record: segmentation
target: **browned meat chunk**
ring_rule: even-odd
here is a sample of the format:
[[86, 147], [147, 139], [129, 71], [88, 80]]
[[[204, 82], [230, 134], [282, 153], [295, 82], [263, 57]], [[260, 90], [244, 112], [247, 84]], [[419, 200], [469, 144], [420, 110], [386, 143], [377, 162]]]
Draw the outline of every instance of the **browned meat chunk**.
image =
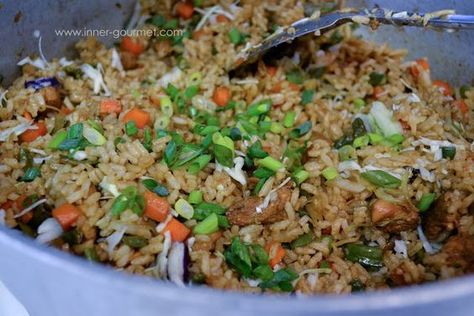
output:
[[426, 212], [426, 217], [425, 215], [422, 222], [424, 233], [429, 240], [438, 241], [445, 239], [454, 228], [456, 228], [458, 220], [460, 215], [455, 207], [457, 205], [456, 200], [462, 198], [452, 192], [446, 192], [437, 199], [433, 207]]
[[417, 209], [411, 204], [407, 202], [400, 204], [395, 204], [384, 200], [378, 199], [371, 206], [371, 216], [372, 222], [375, 226], [384, 231], [390, 233], [398, 233], [404, 231], [412, 230], [416, 228], [419, 222], [419, 214]]
[[62, 104], [61, 95], [58, 89], [54, 87], [47, 87], [40, 90], [46, 104], [53, 107], [60, 108]]
[[448, 240], [442, 249], [441, 253], [446, 254], [446, 264], [449, 266], [462, 269], [462, 270], [470, 273], [474, 272], [474, 236], [451, 236]]
[[421, 283], [424, 279], [423, 274], [415, 263], [407, 260], [402, 262], [394, 269], [390, 273], [390, 278], [395, 286], [403, 286], [413, 284]]
[[192, 247], [193, 251], [211, 251], [215, 249], [216, 243], [217, 240], [222, 237], [222, 231], [217, 231], [217, 232], [210, 234], [206, 240], [196, 240], [196, 241]]
[[121, 61], [122, 65], [125, 70], [129, 70], [137, 68], [137, 56], [129, 52], [125, 51], [121, 51], [120, 55], [121, 57]]
[[290, 199], [291, 195], [291, 190], [287, 187], [283, 187], [276, 192], [276, 198], [269, 203], [268, 207], [262, 208], [260, 212], [257, 211], [257, 207], [261, 205], [264, 199], [259, 197], [251, 197], [242, 200], [230, 207], [226, 214], [229, 221], [232, 225], [244, 226], [252, 224], [268, 224], [280, 221], [286, 218], [285, 205]]

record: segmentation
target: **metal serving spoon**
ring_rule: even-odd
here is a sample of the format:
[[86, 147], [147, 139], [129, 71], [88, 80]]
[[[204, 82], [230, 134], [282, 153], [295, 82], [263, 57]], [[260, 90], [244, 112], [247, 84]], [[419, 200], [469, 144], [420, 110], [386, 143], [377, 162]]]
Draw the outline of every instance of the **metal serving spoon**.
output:
[[243, 65], [250, 64], [256, 61], [269, 50], [283, 43], [290, 42], [299, 37], [312, 33], [316, 35], [320, 35], [333, 29], [343, 24], [354, 22], [368, 25], [375, 29], [378, 25], [383, 24], [398, 26], [412, 26], [439, 29], [455, 30], [460, 29], [474, 29], [474, 16], [470, 15], [457, 15], [451, 10], [446, 10], [429, 13], [409, 13], [405, 11], [399, 12], [395, 12], [378, 8], [371, 10], [346, 10], [338, 11], [318, 17], [313, 17], [305, 18], [294, 23], [290, 26], [283, 28], [271, 35], [258, 44], [244, 48], [238, 55], [237, 59], [231, 68], [233, 70]]

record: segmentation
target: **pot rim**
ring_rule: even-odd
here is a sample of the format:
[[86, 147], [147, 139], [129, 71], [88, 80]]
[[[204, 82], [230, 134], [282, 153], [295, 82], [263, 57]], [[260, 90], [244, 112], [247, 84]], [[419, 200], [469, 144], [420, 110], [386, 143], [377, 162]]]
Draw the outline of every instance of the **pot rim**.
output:
[[171, 283], [157, 280], [150, 277], [122, 273], [104, 265], [93, 264], [74, 255], [66, 253], [56, 248], [38, 244], [18, 231], [4, 227], [0, 227], [0, 243], [19, 251], [29, 257], [51, 267], [55, 271], [62, 271], [74, 276], [91, 280], [91, 284], [111, 286], [125, 292], [133, 292], [153, 299], [173, 301], [179, 300], [184, 304], [191, 304], [197, 308], [202, 307], [208, 307], [210, 301], [218, 299], [221, 306], [237, 307], [241, 310], [263, 311], [274, 310], [293, 312], [313, 311], [326, 312], [381, 310], [404, 308], [445, 302], [451, 300], [474, 295], [474, 276], [467, 276], [415, 286], [394, 289], [387, 291], [379, 291], [359, 293], [351, 295], [338, 295], [294, 296], [270, 295], [266, 296], [245, 294], [234, 291], [224, 291], [204, 286], [188, 286], [184, 288], [178, 287]]

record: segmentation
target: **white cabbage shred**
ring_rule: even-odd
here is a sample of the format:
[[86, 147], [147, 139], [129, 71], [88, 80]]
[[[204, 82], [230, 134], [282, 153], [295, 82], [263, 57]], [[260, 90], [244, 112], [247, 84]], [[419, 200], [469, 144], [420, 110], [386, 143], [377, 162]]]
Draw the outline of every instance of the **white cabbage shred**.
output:
[[34, 125], [32, 121], [25, 121], [23, 122], [22, 122], [16, 126], [6, 129], [0, 132], [0, 141], [5, 141], [13, 134], [17, 135], [17, 136], [23, 133], [28, 130], [33, 129], [37, 129], [38, 127]]
[[96, 69], [95, 68], [88, 64], [84, 64], [80, 67], [81, 69], [84, 73], [84, 75], [93, 81], [93, 90], [95, 94], [99, 94], [102, 90], [103, 91], [105, 96], [110, 96], [111, 94], [109, 89], [106, 85], [103, 78], [102, 74], [103, 70], [102, 66], [99, 62]]
[[104, 176], [102, 180], [99, 184], [100, 187], [105, 190], [112, 194], [115, 197], [119, 196], [120, 194], [118, 190], [116, 185], [110, 182], [106, 175]]
[[63, 231], [62, 227], [59, 223], [55, 218], [51, 217], [42, 222], [40, 226], [39, 226], [37, 230], [38, 235], [35, 240], [41, 243], [47, 243], [51, 241], [56, 239], [62, 235]]
[[116, 49], [114, 47], [112, 50], [112, 57], [111, 66], [121, 72], [125, 71], [124, 70], [123, 65], [122, 65], [120, 57]]
[[234, 167], [232, 168], [227, 167], [222, 165], [218, 163], [216, 163], [216, 170], [219, 171], [224, 171], [231, 177], [243, 185], [247, 183], [245, 174], [242, 168], [244, 165], [244, 159], [241, 157], [235, 157], [234, 160]]
[[260, 213], [269, 206], [269, 204], [277, 198], [277, 194], [276, 192], [289, 182], [291, 179], [292, 178], [288, 177], [277, 187], [269, 192], [265, 197], [261, 204], [259, 204], [256, 208], [256, 212], [259, 213]]
[[18, 218], [26, 214], [38, 206], [42, 204], [47, 202], [47, 200], [45, 199], [41, 199], [37, 201], [24, 209], [20, 212], [15, 215], [14, 218]]
[[113, 251], [115, 248], [120, 242], [124, 235], [126, 231], [127, 227], [126, 225], [121, 225], [117, 230], [105, 239], [107, 243], [107, 251], [110, 257], [111, 254], [112, 256]]

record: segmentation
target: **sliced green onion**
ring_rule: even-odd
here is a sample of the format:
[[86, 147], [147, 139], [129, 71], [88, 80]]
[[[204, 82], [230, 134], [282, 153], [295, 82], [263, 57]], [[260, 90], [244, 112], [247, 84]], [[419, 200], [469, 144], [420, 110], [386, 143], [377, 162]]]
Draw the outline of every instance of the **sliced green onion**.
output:
[[357, 110], [359, 110], [363, 108], [366, 104], [367, 103], [363, 100], [364, 99], [358, 98], [353, 101], [353, 102], [356, 109]]
[[370, 143], [373, 145], [376, 145], [383, 142], [384, 141], [384, 137], [382, 135], [374, 133], [368, 133]]
[[373, 86], [377, 86], [385, 83], [386, 82], [386, 78], [385, 74], [376, 72], [372, 72], [369, 76], [369, 83]]
[[370, 268], [381, 268], [383, 264], [383, 255], [382, 250], [378, 247], [372, 247], [361, 244], [357, 244], [348, 244], [344, 247], [345, 251], [345, 258], [350, 261], [359, 263], [365, 267]]
[[401, 180], [384, 171], [380, 170], [372, 170], [361, 173], [362, 178], [363, 178], [369, 182], [379, 187], [388, 188], [396, 188], [400, 187], [401, 183]]
[[424, 212], [428, 210], [436, 198], [436, 194], [434, 193], [427, 193], [423, 194], [418, 204], [418, 208], [420, 212]]
[[307, 180], [309, 177], [309, 173], [305, 170], [298, 170], [293, 174], [293, 178], [295, 179], [296, 184], [300, 184]]
[[234, 145], [233, 141], [229, 137], [225, 136], [218, 132], [212, 135], [212, 140], [214, 144], [214, 154], [218, 162], [223, 165], [229, 167], [233, 167], [234, 149]]
[[148, 241], [146, 238], [139, 236], [124, 236], [122, 239], [123, 243], [130, 247], [134, 249], [139, 249], [145, 247], [147, 244], [148, 246]]
[[275, 172], [269, 169], [263, 167], [259, 167], [253, 172], [253, 176], [260, 179], [267, 179], [275, 174]]
[[369, 143], [369, 137], [368, 135], [364, 135], [359, 137], [358, 136], [355, 140], [354, 138], [353, 147], [356, 148], [361, 148], [366, 147]]
[[191, 192], [190, 193], [188, 198], [188, 202], [192, 204], [200, 204], [203, 200], [203, 195], [202, 191], [196, 190]]
[[162, 197], [168, 196], [169, 194], [169, 192], [165, 185], [159, 184], [158, 185], [154, 187], [152, 191], [158, 195]]
[[242, 134], [239, 128], [235, 127], [231, 129], [230, 128], [229, 137], [234, 141], [241, 140], [242, 138]]
[[283, 122], [284, 127], [289, 128], [293, 127], [294, 124], [296, 119], [296, 112], [292, 111], [288, 112], [287, 112], [284, 117]]
[[291, 83], [298, 84], [302, 84], [303, 82], [303, 74], [301, 70], [297, 68], [295, 68], [286, 73], [286, 79]]
[[113, 216], [115, 216], [119, 215], [123, 212], [128, 208], [129, 200], [127, 196], [123, 194], [120, 194], [114, 201], [110, 210]]
[[152, 179], [145, 179], [141, 181], [141, 182], [148, 190], [153, 191], [153, 190], [158, 184], [158, 182], [156, 180]]
[[464, 85], [460, 87], [460, 94], [461, 98], [466, 99], [467, 97], [466, 92], [467, 92], [472, 88], [469, 86]]
[[268, 156], [268, 154], [265, 150], [264, 152], [261, 142], [259, 140], [254, 143], [248, 148], [248, 156], [253, 159], [256, 158], [264, 158]]
[[257, 165], [258, 165], [273, 171], [276, 172], [279, 170], [284, 169], [284, 164], [281, 162], [270, 156], [268, 156], [264, 158], [256, 161]]
[[271, 125], [270, 130], [272, 133], [279, 134], [284, 130], [284, 128], [282, 124], [277, 122], [272, 122]]
[[290, 243], [291, 250], [292, 249], [296, 249], [294, 248], [302, 247], [307, 245], [313, 241], [314, 237], [313, 233], [309, 232], [301, 235]]
[[67, 131], [67, 138], [72, 139], [76, 139], [81, 137], [83, 133], [83, 124], [81, 123], [77, 123], [70, 126]]
[[102, 126], [97, 121], [91, 120], [87, 120], [87, 124], [91, 127], [95, 129], [100, 133], [103, 134], [104, 130]]
[[31, 167], [26, 169], [22, 177], [21, 176], [21, 181], [26, 182], [31, 182], [37, 177], [41, 175], [41, 172], [39, 168], [35, 167]]
[[239, 30], [235, 27], [234, 27], [229, 31], [228, 35], [231, 43], [235, 45], [236, 45], [240, 44], [243, 40], [243, 37]]
[[269, 99], [265, 99], [249, 106], [247, 110], [247, 114], [250, 116], [259, 116], [263, 114], [266, 114], [270, 110], [272, 105], [272, 101]]
[[233, 141], [229, 137], [225, 136], [218, 132], [217, 132], [212, 135], [212, 140], [214, 144], [220, 145], [225, 147], [233, 151], [234, 151], [234, 145]]
[[329, 262], [325, 260], [321, 262], [319, 268], [322, 269], [329, 269], [331, 268]]
[[206, 217], [203, 221], [199, 223], [194, 227], [193, 232], [196, 234], [210, 234], [216, 232], [219, 228], [217, 215], [215, 213], [211, 213], [208, 217]]
[[[170, 100], [175, 100], [179, 93], [180, 92], [178, 88], [177, 88], [173, 85], [172, 84], [168, 84], [167, 88], [165, 90], [166, 94], [172, 99]], [[160, 104], [161, 106], [161, 101]]]
[[166, 116], [161, 116], [156, 119], [154, 124], [154, 128], [158, 130], [163, 130], [167, 128], [170, 122], [170, 117]]
[[164, 159], [167, 165], [170, 166], [174, 163], [176, 159], [177, 149], [177, 145], [175, 141], [173, 140], [171, 140], [167, 145], [165, 149], [164, 155]]
[[306, 134], [311, 130], [312, 126], [312, 122], [310, 121], [306, 121], [298, 127], [294, 129], [289, 133], [289, 137], [292, 138], [298, 138], [305, 135]]
[[192, 160], [187, 170], [190, 174], [196, 174], [205, 167], [206, 167], [209, 162], [211, 161], [212, 157], [211, 155], [202, 155]]
[[402, 134], [398, 133], [392, 135], [388, 137], [387, 138], [387, 142], [388, 140], [391, 144], [396, 145], [401, 144], [405, 139], [405, 138]]
[[315, 92], [314, 90], [304, 90], [301, 95], [301, 101], [302, 105], [306, 105], [312, 102]]
[[198, 86], [194, 85], [191, 85], [186, 88], [183, 94], [184, 94], [185, 99], [190, 100], [196, 95], [198, 94], [199, 90]]
[[99, 260], [99, 258], [95, 250], [95, 248], [91, 247], [92, 248], [88, 248], [84, 249], [84, 256], [90, 261], [98, 262]]
[[[93, 128], [86, 124], [84, 124], [83, 127], [83, 137], [93, 145], [99, 146], [104, 145], [107, 141], [106, 139], [97, 129]], [[130, 121], [130, 122], [134, 123], [131, 121]]]
[[453, 160], [456, 154], [456, 147], [452, 146], [450, 147], [441, 147], [442, 155], [443, 158], [448, 159], [449, 159]]
[[168, 117], [171, 117], [173, 114], [173, 105], [170, 97], [168, 96], [164, 96], [160, 98], [160, 107], [163, 114], [164, 115]]
[[338, 177], [339, 175], [337, 169], [333, 167], [328, 167], [323, 170], [322, 171], [322, 175], [323, 175], [325, 179], [329, 181], [334, 179]]
[[125, 134], [126, 132], [127, 136], [131, 136], [129, 137], [136, 135], [138, 133], [138, 129], [135, 122], [133, 121], [128, 121], [125, 125]]
[[201, 83], [202, 79], [202, 74], [199, 72], [195, 72], [191, 74], [188, 79], [188, 83], [189, 85], [193, 85], [197, 86]]
[[339, 160], [344, 161], [350, 160], [355, 158], [356, 157], [356, 153], [354, 148], [350, 145], [345, 145], [338, 149]]
[[60, 130], [55, 134], [51, 140], [48, 145], [48, 148], [53, 149], [58, 149], [60, 144], [67, 138], [67, 134], [68, 134], [66, 130]]
[[177, 213], [181, 216], [186, 219], [190, 219], [192, 218], [194, 213], [194, 209], [192, 205], [187, 201], [184, 199], [180, 198], [175, 204], [175, 209]]

